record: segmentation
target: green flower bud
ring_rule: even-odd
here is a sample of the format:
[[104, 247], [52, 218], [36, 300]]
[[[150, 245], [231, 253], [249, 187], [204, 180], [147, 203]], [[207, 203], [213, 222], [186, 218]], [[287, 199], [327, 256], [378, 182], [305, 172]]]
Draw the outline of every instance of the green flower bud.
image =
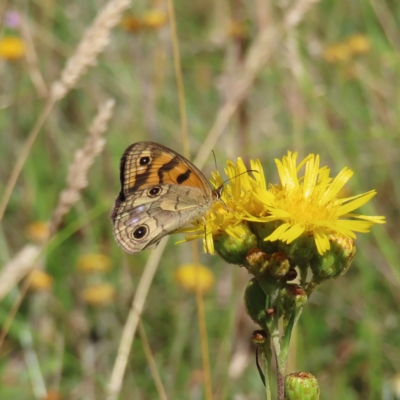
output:
[[288, 319], [292, 313], [296, 309], [298, 309], [304, 305], [308, 299], [308, 297], [306, 293], [299, 285], [295, 284], [287, 284], [280, 292], [280, 301], [282, 312]]
[[305, 232], [289, 244], [281, 241], [277, 240], [279, 250], [285, 253], [290, 260], [292, 265], [306, 268], [311, 259], [314, 255], [316, 250], [315, 241], [314, 237], [308, 233]]
[[245, 304], [246, 310], [248, 314], [252, 319], [252, 320], [263, 328], [266, 326], [266, 321], [267, 317], [266, 312], [266, 296], [263, 291], [257, 280], [254, 278], [249, 281], [249, 282], [245, 290], [244, 297]]
[[225, 232], [221, 232], [221, 233], [213, 237], [214, 243], [214, 248], [217, 253], [226, 261], [233, 264], [241, 265], [245, 263], [245, 259], [248, 252], [257, 245], [257, 240], [255, 236], [248, 227], [246, 222], [243, 222], [241, 227], [244, 229], [245, 233], [239, 238], [234, 237]]
[[345, 273], [350, 266], [355, 254], [356, 249], [354, 244], [354, 240], [343, 235], [335, 234], [337, 235], [329, 235], [329, 239], [331, 248], [322, 255], [317, 254], [311, 259], [310, 266], [313, 273], [313, 282], [320, 283], [328, 279], [335, 278]]
[[320, 391], [317, 379], [311, 374], [306, 372], [299, 372], [285, 376], [285, 400], [318, 400], [320, 397]]
[[270, 279], [271, 277], [275, 279], [285, 278], [290, 268], [289, 260], [287, 258], [284, 253], [280, 252], [273, 253], [272, 255], [268, 255], [260, 249], [256, 248], [252, 248], [248, 253], [246, 257], [246, 261], [245, 266], [251, 274], [258, 278]]
[[278, 241], [270, 242], [272, 241], [265, 241], [264, 239], [274, 232], [279, 225], [278, 221], [273, 221], [271, 222], [249, 222], [250, 229], [253, 231], [257, 238], [257, 242], [258, 242], [257, 246], [261, 249], [268, 254], [272, 254], [279, 251], [278, 245]]

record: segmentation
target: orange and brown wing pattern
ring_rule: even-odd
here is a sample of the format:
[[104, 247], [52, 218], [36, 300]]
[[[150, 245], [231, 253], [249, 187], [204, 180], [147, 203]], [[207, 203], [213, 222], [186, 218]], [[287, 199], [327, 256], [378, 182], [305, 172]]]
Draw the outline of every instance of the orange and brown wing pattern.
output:
[[134, 192], [139, 189], [159, 184], [170, 184], [195, 187], [205, 190], [207, 194], [212, 191], [209, 184], [201, 172], [191, 163], [186, 159], [170, 149], [158, 144], [151, 142], [139, 142], [129, 146], [121, 158], [120, 169], [121, 190], [127, 195]]
[[128, 147], [124, 153], [120, 162], [120, 174], [121, 190], [115, 202], [114, 208], [111, 217], [113, 221], [120, 205], [126, 198], [140, 190], [147, 188], [151, 188], [162, 184], [194, 187], [203, 190], [206, 197], [212, 197], [212, 190], [208, 182], [200, 170], [185, 158], [172, 150], [159, 144], [151, 142], [138, 142]]
[[194, 220], [203, 216], [212, 206], [215, 200], [219, 198], [219, 191], [212, 190], [204, 175], [189, 161], [172, 150], [156, 143], [148, 142], [141, 142], [130, 145], [121, 158], [120, 171], [121, 190], [115, 201], [111, 217], [113, 224], [113, 233], [118, 243], [127, 251], [131, 253], [136, 253], [158, 242], [164, 236], [174, 232]]

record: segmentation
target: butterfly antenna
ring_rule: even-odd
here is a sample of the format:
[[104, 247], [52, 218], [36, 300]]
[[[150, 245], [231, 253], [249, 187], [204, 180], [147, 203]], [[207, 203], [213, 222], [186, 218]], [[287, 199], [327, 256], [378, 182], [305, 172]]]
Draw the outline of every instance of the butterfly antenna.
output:
[[212, 150], [212, 152], [214, 160], [215, 165], [215, 169], [218, 171], [217, 161], [216, 158], [214, 150]]
[[225, 183], [229, 181], [246, 173], [251, 172], [260, 172], [256, 170], [247, 170], [237, 175], [222, 182], [222, 184], [217, 188], [215, 190], [217, 194], [217, 200], [227, 209], [229, 209], [222, 199], [222, 194]]
[[247, 170], [239, 174], [234, 176], [231, 178], [229, 178], [222, 182], [222, 185], [221, 183], [220, 187], [224, 185], [227, 182], [236, 178], [237, 177], [238, 177], [246, 173], [251, 172], [255, 172], [259, 173], [259, 171], [258, 170], [254, 170], [251, 169]]

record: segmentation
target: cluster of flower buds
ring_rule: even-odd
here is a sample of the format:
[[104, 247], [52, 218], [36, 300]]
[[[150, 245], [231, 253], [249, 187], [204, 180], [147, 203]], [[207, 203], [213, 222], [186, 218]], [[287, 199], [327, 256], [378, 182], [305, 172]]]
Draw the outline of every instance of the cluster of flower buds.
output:
[[[374, 223], [384, 223], [384, 217], [359, 215], [352, 212], [367, 202], [377, 193], [373, 190], [363, 194], [345, 198], [340, 198], [340, 192], [353, 173], [345, 167], [335, 178], [330, 177], [328, 167], [319, 167], [319, 156], [310, 155], [297, 165], [297, 154], [289, 152], [282, 160], [276, 160], [281, 184], [267, 186], [260, 161], [251, 161], [251, 170], [247, 170], [241, 158], [235, 165], [229, 161], [225, 171], [229, 178], [229, 184], [224, 185], [219, 173], [213, 176], [213, 184], [216, 188], [225, 185], [220, 202], [216, 202], [212, 210], [192, 228], [185, 231], [193, 233], [187, 236], [187, 240], [202, 237], [205, 250], [210, 253], [216, 253], [229, 263], [245, 267], [253, 277], [246, 287], [244, 298], [248, 315], [259, 325], [263, 334], [255, 342], [262, 356], [264, 371], [259, 370], [268, 392], [269, 388], [268, 372], [271, 364], [272, 350], [277, 361], [278, 385], [283, 392], [286, 386], [286, 399], [319, 399], [319, 390], [314, 377], [306, 373], [299, 373], [285, 377], [289, 344], [292, 332], [307, 300], [317, 285], [329, 279], [336, 278], [347, 271], [355, 255], [354, 232], [367, 232]], [[316, 388], [311, 397], [305, 397], [297, 394], [297, 385]], [[305, 176], [299, 177], [299, 172], [305, 166]]]

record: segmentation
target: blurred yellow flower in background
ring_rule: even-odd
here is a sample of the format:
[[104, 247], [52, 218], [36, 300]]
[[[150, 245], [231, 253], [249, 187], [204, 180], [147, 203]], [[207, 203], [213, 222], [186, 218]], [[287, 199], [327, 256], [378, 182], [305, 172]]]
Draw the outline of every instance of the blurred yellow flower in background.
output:
[[156, 29], [164, 25], [165, 25], [166, 21], [167, 21], [167, 17], [166, 13], [160, 10], [154, 9], [155, 10], [150, 10], [143, 15], [141, 19], [142, 25], [146, 28], [152, 29]]
[[142, 28], [142, 24], [138, 17], [134, 15], [127, 15], [122, 18], [120, 25], [123, 30], [128, 32], [135, 33], [141, 30]]
[[363, 54], [367, 53], [370, 49], [371, 46], [369, 38], [367, 36], [360, 34], [356, 34], [351, 36], [347, 39], [345, 43], [346, 43], [353, 54]]
[[175, 279], [179, 286], [190, 292], [195, 293], [198, 284], [200, 292], [204, 293], [210, 290], [214, 286], [215, 278], [213, 273], [208, 267], [200, 265], [186, 264], [181, 266], [176, 270], [174, 275]]
[[371, 46], [369, 38], [365, 35], [361, 34], [355, 34], [350, 36], [344, 40], [337, 43], [332, 44], [328, 46], [323, 50], [322, 55], [325, 61], [332, 64], [339, 63], [345, 63], [351, 60], [355, 56], [359, 55], [364, 54], [370, 51]]
[[156, 29], [166, 24], [167, 17], [166, 13], [160, 10], [154, 9], [150, 10], [141, 16], [140, 17], [132, 14], [125, 16], [122, 20], [120, 25], [122, 29], [128, 32], [135, 33], [141, 30], [148, 29]]
[[35, 221], [30, 223], [25, 227], [25, 233], [28, 238], [32, 241], [38, 244], [42, 244], [43, 243], [48, 239], [49, 233], [49, 226], [47, 222], [39, 221]]
[[235, 39], [241, 39], [245, 38], [248, 34], [249, 29], [247, 24], [241, 21], [236, 20], [232, 20], [228, 28], [228, 36], [231, 37]]
[[339, 44], [335, 44], [331, 45], [324, 49], [323, 54], [323, 59], [329, 63], [342, 63], [346, 62], [350, 60], [352, 55], [351, 50], [347, 44], [343, 43], [337, 43]]
[[88, 304], [94, 306], [102, 306], [110, 303], [114, 299], [116, 294], [116, 290], [113, 285], [106, 283], [101, 284], [97, 284], [86, 287], [81, 293], [82, 299]]
[[15, 60], [19, 59], [24, 56], [25, 52], [25, 45], [23, 41], [19, 37], [13, 36], [4, 36], [0, 41], [0, 58], [8, 60]]
[[85, 272], [106, 272], [111, 269], [111, 265], [110, 258], [106, 255], [98, 253], [93, 253], [91, 254], [87, 254], [79, 257], [77, 261], [77, 266], [78, 270]]
[[51, 289], [53, 285], [53, 278], [48, 274], [47, 273], [40, 270], [35, 270], [30, 274], [32, 274], [30, 284], [30, 289], [37, 291], [42, 291]]

